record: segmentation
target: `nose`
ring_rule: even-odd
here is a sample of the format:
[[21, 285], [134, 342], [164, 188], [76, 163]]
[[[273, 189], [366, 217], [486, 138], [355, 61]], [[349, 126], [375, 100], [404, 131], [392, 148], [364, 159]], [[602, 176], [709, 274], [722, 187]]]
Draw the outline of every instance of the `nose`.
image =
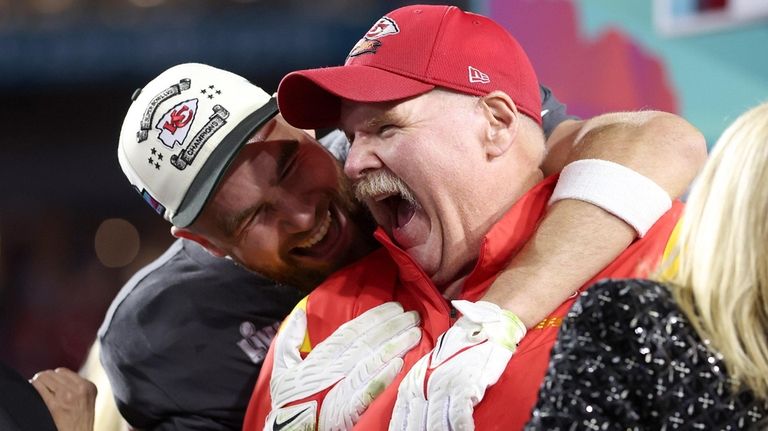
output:
[[380, 169], [383, 165], [376, 152], [374, 144], [363, 138], [358, 138], [350, 148], [344, 167], [345, 174], [353, 181], [358, 180], [364, 176], [366, 171]]
[[284, 198], [280, 205], [280, 209], [283, 227], [287, 232], [292, 233], [304, 232], [313, 228], [315, 224], [317, 216], [318, 199], [309, 196], [291, 195]]

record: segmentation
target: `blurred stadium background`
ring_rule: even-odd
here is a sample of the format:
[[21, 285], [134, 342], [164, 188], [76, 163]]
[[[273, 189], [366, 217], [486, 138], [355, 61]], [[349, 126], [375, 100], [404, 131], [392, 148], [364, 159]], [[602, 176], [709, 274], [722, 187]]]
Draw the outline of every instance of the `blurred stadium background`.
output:
[[[132, 91], [172, 64], [190, 61], [203, 62], [237, 72], [273, 92], [283, 74], [299, 68], [339, 64], [355, 41], [382, 13], [409, 2], [367, 0], [0, 0], [0, 193], [0, 359], [28, 376], [40, 369], [58, 366], [79, 367], [113, 296], [134, 271], [158, 256], [171, 241], [167, 226], [135, 194], [121, 174], [115, 153], [120, 125]], [[768, 98], [768, 9], [764, 0], [479, 0], [446, 2], [496, 17], [526, 46], [543, 83], [549, 85], [573, 113], [586, 117], [610, 110], [654, 108], [678, 112], [704, 131], [711, 145], [728, 122], [746, 108]]]

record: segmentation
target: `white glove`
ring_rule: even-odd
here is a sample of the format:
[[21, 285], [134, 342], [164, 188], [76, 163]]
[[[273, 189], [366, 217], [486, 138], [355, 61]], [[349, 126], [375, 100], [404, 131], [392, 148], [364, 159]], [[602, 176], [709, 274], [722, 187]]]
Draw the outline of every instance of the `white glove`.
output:
[[474, 430], [473, 409], [482, 399], [487, 388], [496, 383], [505, 369], [519, 342], [526, 333], [525, 325], [512, 313], [490, 302], [480, 301], [475, 303], [458, 299], [451, 304], [464, 315], [445, 333], [438, 338], [436, 347], [413, 366], [399, 386], [397, 399], [388, 430]]
[[[303, 361], [299, 351], [306, 333], [306, 312], [298, 308], [289, 316], [275, 339], [274, 359], [270, 385], [272, 409], [266, 421], [264, 430], [315, 430], [316, 424], [320, 430], [350, 430], [368, 406], [392, 381], [402, 368], [404, 355], [419, 343], [421, 335], [418, 312], [404, 312], [399, 303], [389, 302], [373, 308], [341, 326], [330, 337], [316, 345]], [[320, 393], [332, 387], [323, 400], [318, 403]]]

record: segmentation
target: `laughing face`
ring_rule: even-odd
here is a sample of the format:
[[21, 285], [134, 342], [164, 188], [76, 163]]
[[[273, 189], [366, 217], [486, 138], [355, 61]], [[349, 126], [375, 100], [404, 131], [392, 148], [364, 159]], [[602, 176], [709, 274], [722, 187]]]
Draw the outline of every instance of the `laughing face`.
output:
[[311, 288], [333, 271], [370, 251], [370, 232], [366, 230], [356, 207], [352, 201], [338, 161], [306, 133], [290, 126], [278, 116], [258, 131], [241, 151], [198, 219], [190, 229], [192, 239], [197, 240], [217, 255], [230, 257], [244, 266], [273, 279], [307, 289]]
[[539, 166], [543, 152], [543, 135], [537, 124], [518, 115], [511, 99], [504, 93], [494, 92], [482, 97], [468, 96], [438, 89], [413, 98], [395, 102], [366, 104], [342, 102], [341, 125], [352, 144], [344, 169], [354, 183], [356, 197], [367, 205], [376, 220], [397, 244], [412, 257], [439, 288], [444, 288], [466, 275], [473, 267], [485, 235], [517, 199], [542, 178]]
[[341, 125], [352, 144], [344, 171], [353, 180], [357, 197], [368, 206], [377, 222], [401, 248], [414, 258], [438, 286], [452, 282], [471, 268], [484, 235], [500, 215], [499, 207], [490, 203], [494, 189], [501, 185], [489, 182], [487, 153], [483, 144], [487, 131], [487, 118], [477, 98], [437, 90], [397, 103], [362, 104], [344, 101], [341, 114]]

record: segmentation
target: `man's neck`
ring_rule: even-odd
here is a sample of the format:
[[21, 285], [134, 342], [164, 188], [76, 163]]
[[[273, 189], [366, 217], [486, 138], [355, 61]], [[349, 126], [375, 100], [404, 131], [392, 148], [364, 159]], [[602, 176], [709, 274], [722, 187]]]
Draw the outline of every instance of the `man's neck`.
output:
[[462, 288], [467, 277], [466, 274], [447, 285], [441, 292], [444, 298], [449, 301], [458, 297], [461, 292]]

